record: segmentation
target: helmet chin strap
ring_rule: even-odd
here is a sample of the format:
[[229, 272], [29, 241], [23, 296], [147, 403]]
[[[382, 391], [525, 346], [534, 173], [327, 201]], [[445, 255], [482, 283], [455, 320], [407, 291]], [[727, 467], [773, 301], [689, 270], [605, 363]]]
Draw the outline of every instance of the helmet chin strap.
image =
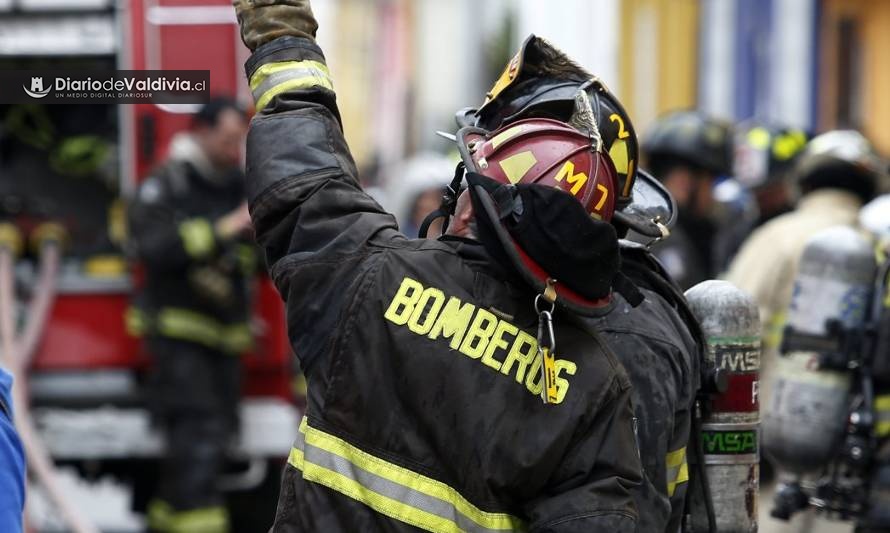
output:
[[456, 166], [454, 176], [450, 184], [445, 188], [440, 207], [427, 215], [421, 224], [418, 233], [418, 238], [426, 238], [431, 225], [437, 218], [444, 218], [441, 234], [444, 234], [450, 222], [450, 218], [454, 215], [456, 206], [457, 198], [461, 189], [461, 184], [464, 178], [465, 170], [465, 166], [463, 162], [459, 162]]

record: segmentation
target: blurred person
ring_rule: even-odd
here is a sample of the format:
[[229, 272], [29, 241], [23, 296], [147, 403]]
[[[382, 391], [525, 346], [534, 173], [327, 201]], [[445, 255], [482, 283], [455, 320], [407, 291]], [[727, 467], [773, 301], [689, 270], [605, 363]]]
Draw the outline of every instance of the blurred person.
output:
[[[754, 231], [742, 247], [730, 266], [726, 278], [753, 296], [760, 309], [763, 337], [759, 394], [761, 406], [770, 404], [778, 354], [799, 262], [807, 240], [821, 230], [837, 225], [856, 226], [859, 210], [875, 193], [879, 178], [885, 171], [885, 163], [878, 157], [869, 141], [857, 131], [837, 130], [818, 135], [809, 142], [795, 163], [792, 176], [800, 191], [800, 199], [794, 211], [776, 217]], [[833, 524], [814, 517], [813, 510], [803, 514], [788, 524], [769, 517], [772, 506], [771, 464], [762, 459], [764, 482], [762, 486], [764, 502], [760, 510], [761, 530], [766, 532], [849, 531], [849, 526]]]
[[713, 189], [714, 206], [712, 218], [715, 228], [715, 232], [712, 255], [715, 272], [724, 272], [731, 260], [737, 252], [742, 243], [756, 226], [759, 215], [759, 210], [754, 194], [733, 177], [726, 177], [719, 180], [715, 185]]
[[252, 346], [252, 337], [248, 325], [251, 307], [249, 282], [256, 260], [249, 238], [250, 223], [240, 162], [247, 125], [246, 113], [232, 99], [214, 98], [193, 117], [191, 130], [173, 138], [168, 159], [142, 183], [129, 209], [132, 244], [136, 257], [145, 267], [145, 282], [127, 319], [131, 332], [144, 336], [153, 361], [148, 387], [151, 405], [166, 438], [166, 455], [162, 461], [158, 491], [148, 508], [149, 527], [158, 532], [200, 531], [212, 533], [228, 531], [228, 516], [217, 484], [229, 443], [237, 432], [240, 391], [240, 355]]
[[794, 205], [794, 195], [789, 175], [797, 158], [806, 146], [808, 138], [805, 131], [753, 120], [741, 124], [736, 128], [733, 176], [739, 183], [753, 193], [757, 203], [759, 215], [755, 226], [760, 226], [774, 218], [792, 210]]
[[823, 229], [837, 225], [855, 226], [859, 210], [875, 193], [879, 176], [885, 172], [881, 162], [868, 140], [859, 133], [851, 130], [839, 130], [822, 134], [814, 138], [801, 153], [792, 173], [792, 177], [800, 191], [800, 198], [794, 211], [776, 217], [753, 232], [744, 244], [730, 266], [726, 278], [752, 295], [758, 303], [764, 328], [765, 348], [778, 348], [799, 259], [808, 238]]
[[23, 447], [13, 422], [12, 399], [11, 394], [13, 383], [13, 377], [0, 364], [0, 531], [11, 533], [18, 533], [22, 531], [25, 496], [25, 459]]
[[[631, 380], [644, 478], [642, 484], [632, 493], [640, 514], [636, 531], [677, 533], [685, 514], [689, 474], [687, 447], [692, 430], [693, 409], [699, 387], [700, 330], [681, 293], [669, 276], [644, 246], [624, 241], [621, 246], [621, 269], [640, 290], [638, 294], [614, 294], [615, 308], [605, 316], [589, 320], [590, 326], [601, 333], [628, 373]], [[593, 76], [575, 65], [557, 71], [546, 62], [555, 55], [549, 43], [537, 37], [530, 37], [504, 71], [504, 75], [491, 90], [485, 104], [471, 115], [475, 125], [491, 130], [522, 118], [539, 117], [570, 121], [578, 89], [588, 90], [605, 148], [611, 155], [619, 176], [618, 209], [611, 222], [621, 238], [631, 229], [647, 234], [651, 238], [662, 235], [662, 229], [654, 220], [658, 215], [660, 223], [671, 224], [676, 208], [670, 196], [651, 175], [638, 170], [638, 144], [632, 121], [620, 103], [601, 82], [591, 83]]]
[[752, 120], [736, 126], [734, 139], [733, 176], [720, 181], [714, 188], [717, 228], [714, 244], [714, 259], [717, 272], [725, 272], [740, 247], [754, 229], [775, 217], [791, 210], [793, 206], [794, 196], [788, 176], [796, 158], [805, 147], [808, 137], [803, 131], [771, 125], [760, 121]]
[[[445, 188], [453, 178], [456, 161], [446, 156], [430, 152], [418, 154], [396, 164], [389, 171], [389, 175], [394, 177], [386, 184], [384, 199], [380, 204], [396, 216], [401, 232], [410, 237], [416, 237], [423, 222], [428, 214], [438, 209]], [[441, 219], [432, 223], [428, 233], [433, 238], [438, 237], [442, 231]]]
[[[454, 214], [446, 235], [439, 239], [408, 239], [398, 232], [395, 220], [362, 191], [342, 130], [332, 84], [315, 38], [317, 26], [307, 1], [291, 0], [259, 4], [246, 0], [235, 3], [243, 40], [253, 52], [246, 66], [259, 113], [252, 120], [247, 149], [251, 215], [288, 311], [290, 339], [309, 380], [309, 405], [284, 475], [274, 531], [456, 531], [529, 530], [557, 532], [634, 532], [636, 515], [629, 492], [640, 479], [627, 377], [604, 345], [574, 322], [575, 313], [599, 313], [617, 272], [617, 239], [611, 226], [590, 216], [612, 216], [604, 201], [597, 209], [593, 192], [615, 198], [615, 175], [602, 151], [593, 152], [591, 138], [555, 120], [527, 124], [505, 145], [495, 132], [464, 129], [459, 133], [474, 137], [458, 143], [470, 188], [458, 196], [454, 185]], [[510, 150], [518, 150], [526, 163], [539, 157], [543, 166], [572, 160], [590, 176], [572, 195], [573, 184], [555, 181], [545, 170], [507, 163]], [[531, 271], [534, 255], [549, 270]], [[550, 321], [550, 307], [558, 306], [560, 319]], [[555, 338], [559, 360], [549, 351]], [[540, 373], [552, 363], [555, 375]]]
[[715, 221], [714, 186], [719, 177], [729, 175], [732, 169], [731, 129], [729, 124], [709, 117], [699, 111], [676, 111], [661, 117], [643, 138], [642, 149], [646, 166], [666, 187], [678, 204], [678, 221], [669, 238], [655, 244], [652, 248], [654, 254], [663, 264], [672, 277], [684, 290], [716, 275], [714, 240], [718, 229]]

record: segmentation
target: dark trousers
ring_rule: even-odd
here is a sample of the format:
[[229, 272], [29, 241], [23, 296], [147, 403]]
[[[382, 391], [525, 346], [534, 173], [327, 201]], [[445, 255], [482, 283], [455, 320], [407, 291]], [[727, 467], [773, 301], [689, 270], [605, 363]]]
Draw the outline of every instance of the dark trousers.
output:
[[219, 352], [197, 344], [166, 338], [151, 338], [147, 343], [154, 361], [148, 385], [153, 414], [165, 434], [167, 447], [161, 466], [157, 499], [164, 501], [176, 511], [204, 508], [222, 504], [223, 499], [217, 487], [218, 478], [224, 465], [226, 449], [237, 431], [240, 390], [240, 357]]

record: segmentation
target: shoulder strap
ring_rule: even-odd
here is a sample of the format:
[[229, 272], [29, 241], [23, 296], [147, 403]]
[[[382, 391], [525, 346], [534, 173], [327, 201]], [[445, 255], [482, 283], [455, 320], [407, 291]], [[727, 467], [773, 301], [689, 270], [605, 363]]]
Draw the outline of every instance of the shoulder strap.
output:
[[418, 238], [427, 238], [428, 231], [433, 221], [439, 218], [444, 218], [442, 229], [443, 235], [449, 224], [450, 218], [455, 212], [457, 198], [460, 193], [462, 180], [463, 181], [465, 166], [462, 161], [456, 165], [454, 176], [450, 184], [445, 188], [442, 200], [439, 208], [427, 215], [421, 224], [418, 233]]

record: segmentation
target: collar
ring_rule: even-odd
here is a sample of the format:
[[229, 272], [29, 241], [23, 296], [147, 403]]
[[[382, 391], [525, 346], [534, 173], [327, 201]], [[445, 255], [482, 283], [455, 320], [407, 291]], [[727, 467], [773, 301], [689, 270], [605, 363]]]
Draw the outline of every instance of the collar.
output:
[[483, 273], [490, 276], [511, 281], [517, 280], [516, 276], [493, 258], [479, 241], [473, 239], [451, 235], [443, 235], [437, 240], [453, 248], [457, 253], [472, 269]]
[[861, 208], [862, 203], [858, 196], [848, 191], [842, 189], [826, 188], [812, 191], [801, 198], [798, 203], [798, 209], [802, 211], [813, 211], [836, 210], [856, 212]]

